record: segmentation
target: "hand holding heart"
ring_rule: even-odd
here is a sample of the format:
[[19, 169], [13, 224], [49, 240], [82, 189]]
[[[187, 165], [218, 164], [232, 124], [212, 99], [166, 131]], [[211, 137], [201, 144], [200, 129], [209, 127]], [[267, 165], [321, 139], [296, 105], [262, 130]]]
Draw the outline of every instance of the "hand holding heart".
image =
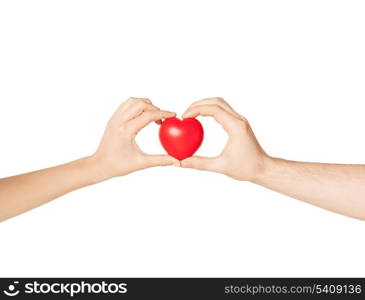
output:
[[125, 175], [132, 172], [142, 169], [155, 166], [172, 165], [174, 164], [179, 165], [179, 161], [172, 157], [167, 155], [149, 155], [142, 152], [135, 141], [135, 137], [140, 130], [152, 122], [158, 122], [162, 119], [174, 117], [176, 113], [160, 110], [154, 106], [149, 99], [143, 98], [130, 98], [121, 104], [109, 121], [100, 144], [96, 152], [92, 157], [94, 159], [99, 170], [99, 180], [105, 180], [112, 177]]
[[[109, 121], [101, 142], [93, 158], [99, 167], [100, 177], [106, 179], [117, 176], [125, 175], [134, 171], [154, 166], [171, 165], [210, 171], [218, 172], [239, 180], [254, 180], [264, 172], [266, 165], [270, 162], [270, 158], [259, 145], [246, 119], [237, 113], [222, 98], [209, 98], [193, 103], [183, 115], [184, 120], [175, 119], [175, 113], [161, 110], [153, 105], [150, 100], [143, 98], [128, 98], [117, 110]], [[210, 116], [223, 126], [229, 137], [226, 147], [218, 157], [204, 157], [192, 156], [202, 143], [203, 137], [203, 129], [199, 121], [193, 118], [199, 116]], [[169, 155], [149, 155], [141, 151], [135, 141], [135, 137], [140, 130], [152, 122], [160, 123], [164, 118], [160, 130], [160, 139], [163, 146]]]
[[183, 115], [184, 118], [191, 118], [199, 116], [208, 116], [212, 117], [219, 123], [220, 123], [229, 136], [228, 141], [223, 151], [219, 156], [210, 158], [194, 156], [186, 159], [181, 162], [181, 166], [201, 170], [211, 171], [221, 173], [238, 180], [254, 181], [263, 174], [267, 166], [272, 160], [264, 151], [259, 144], [247, 120], [232, 109], [230, 105], [221, 98], [208, 98], [192, 104]]

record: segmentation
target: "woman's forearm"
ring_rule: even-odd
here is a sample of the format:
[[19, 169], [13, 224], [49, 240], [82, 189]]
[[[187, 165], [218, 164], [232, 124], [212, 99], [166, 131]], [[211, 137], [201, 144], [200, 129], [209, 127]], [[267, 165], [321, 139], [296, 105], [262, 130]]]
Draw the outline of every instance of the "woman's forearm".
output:
[[360, 219], [365, 220], [365, 165], [359, 165], [332, 164], [316, 163], [309, 163], [290, 161], [274, 158], [267, 164], [267, 168], [262, 173], [254, 182], [267, 188], [289, 196], [312, 204], [332, 211]]
[[104, 179], [102, 171], [94, 157], [90, 156], [66, 164], [24, 174], [0, 179], [0, 221], [2, 221], [48, 202], [54, 199], [72, 191], [101, 181]]
[[0, 222], [48, 202], [67, 193], [86, 186], [97, 183], [116, 176], [123, 176], [135, 171], [155, 166], [180, 165], [177, 160], [167, 155], [149, 155], [141, 151], [135, 141], [135, 137], [140, 130], [149, 124], [165, 118], [173, 117], [176, 113], [160, 110], [148, 99], [142, 98], [130, 98], [121, 104], [109, 121], [97, 150], [93, 155], [63, 165], [11, 177], [0, 179]]

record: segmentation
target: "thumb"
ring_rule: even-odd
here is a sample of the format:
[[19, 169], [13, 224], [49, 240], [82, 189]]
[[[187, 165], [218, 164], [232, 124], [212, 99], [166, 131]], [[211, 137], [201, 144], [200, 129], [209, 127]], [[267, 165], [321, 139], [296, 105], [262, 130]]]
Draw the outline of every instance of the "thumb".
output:
[[162, 166], [166, 166], [171, 165], [180, 166], [180, 162], [176, 159], [168, 155], [146, 155], [146, 157], [147, 167]]
[[181, 167], [186, 168], [192, 168], [200, 170], [215, 171], [217, 162], [216, 158], [211, 158], [198, 156], [194, 156], [181, 161]]

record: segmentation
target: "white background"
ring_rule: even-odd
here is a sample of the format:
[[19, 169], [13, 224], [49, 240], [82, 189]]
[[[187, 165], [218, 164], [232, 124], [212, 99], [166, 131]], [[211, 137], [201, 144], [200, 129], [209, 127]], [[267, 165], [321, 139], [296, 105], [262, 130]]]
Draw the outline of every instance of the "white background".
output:
[[[158, 106], [181, 114], [191, 102], [210, 96], [223, 96], [236, 110], [248, 118], [262, 146], [270, 155], [296, 160], [347, 163], [365, 163], [364, 117], [365, 99], [365, 3], [360, 1], [132, 1], [1, 1], [0, 7], [0, 178], [63, 163], [91, 154], [96, 148], [107, 121], [120, 102], [130, 96], [148, 97]], [[76, 191], [39, 208], [2, 223], [0, 227], [0, 276], [365, 276], [365, 223], [326, 211], [248, 183], [235, 181], [223, 175], [169, 167], [146, 170]], [[211, 120], [201, 119], [207, 136], [198, 154], [215, 155], [223, 148], [226, 136], [222, 129]], [[154, 124], [142, 131], [138, 140], [144, 151], [152, 153], [163, 152], [157, 137], [158, 126]]]

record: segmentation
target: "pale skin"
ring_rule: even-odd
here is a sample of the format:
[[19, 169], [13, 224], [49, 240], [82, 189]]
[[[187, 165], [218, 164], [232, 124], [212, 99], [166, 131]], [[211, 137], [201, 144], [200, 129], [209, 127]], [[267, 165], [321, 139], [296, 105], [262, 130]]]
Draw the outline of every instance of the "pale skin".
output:
[[93, 155], [59, 166], [11, 177], [0, 179], [0, 222], [46, 203], [58, 197], [77, 189], [109, 179], [113, 177], [122, 176], [141, 169], [157, 166], [179, 165], [178, 161], [167, 155], [149, 155], [142, 152], [135, 142], [135, 136], [145, 126], [154, 121], [158, 123], [162, 119], [173, 117], [175, 113], [160, 110], [152, 104], [150, 100], [143, 98], [131, 98], [121, 104], [107, 124], [103, 137], [97, 150]]
[[365, 220], [365, 165], [348, 165], [296, 162], [270, 157], [260, 146], [247, 120], [236, 112], [221, 98], [209, 98], [193, 103], [184, 114], [183, 118], [202, 116], [213, 117], [227, 132], [229, 139], [222, 153], [216, 157], [204, 157], [194, 156], [180, 162], [167, 155], [148, 155], [141, 151], [135, 141], [135, 137], [140, 130], [152, 122], [158, 123], [163, 119], [175, 116], [173, 112], [163, 111], [154, 106], [149, 99], [142, 98], [130, 98], [119, 107], [108, 123], [102, 140], [97, 150], [93, 155], [62, 165], [21, 175], [0, 179], [0, 222], [48, 202], [71, 191], [115, 177], [125, 175], [148, 167], [172, 165], [220, 173], [241, 181], [248, 181], [328, 210], [359, 219]]
[[180, 166], [221, 173], [240, 181], [248, 181], [289, 196], [334, 212], [360, 219], [365, 221], [365, 165], [326, 164], [322, 163], [308, 163], [284, 160], [279, 158], [273, 158], [266, 154], [259, 144], [247, 120], [232, 109], [229, 104], [221, 98], [209, 98], [193, 103], [182, 117], [210, 116], [214, 118], [225, 130], [229, 137], [226, 147], [220, 155], [214, 158], [200, 157], [191, 157], [181, 162]]

